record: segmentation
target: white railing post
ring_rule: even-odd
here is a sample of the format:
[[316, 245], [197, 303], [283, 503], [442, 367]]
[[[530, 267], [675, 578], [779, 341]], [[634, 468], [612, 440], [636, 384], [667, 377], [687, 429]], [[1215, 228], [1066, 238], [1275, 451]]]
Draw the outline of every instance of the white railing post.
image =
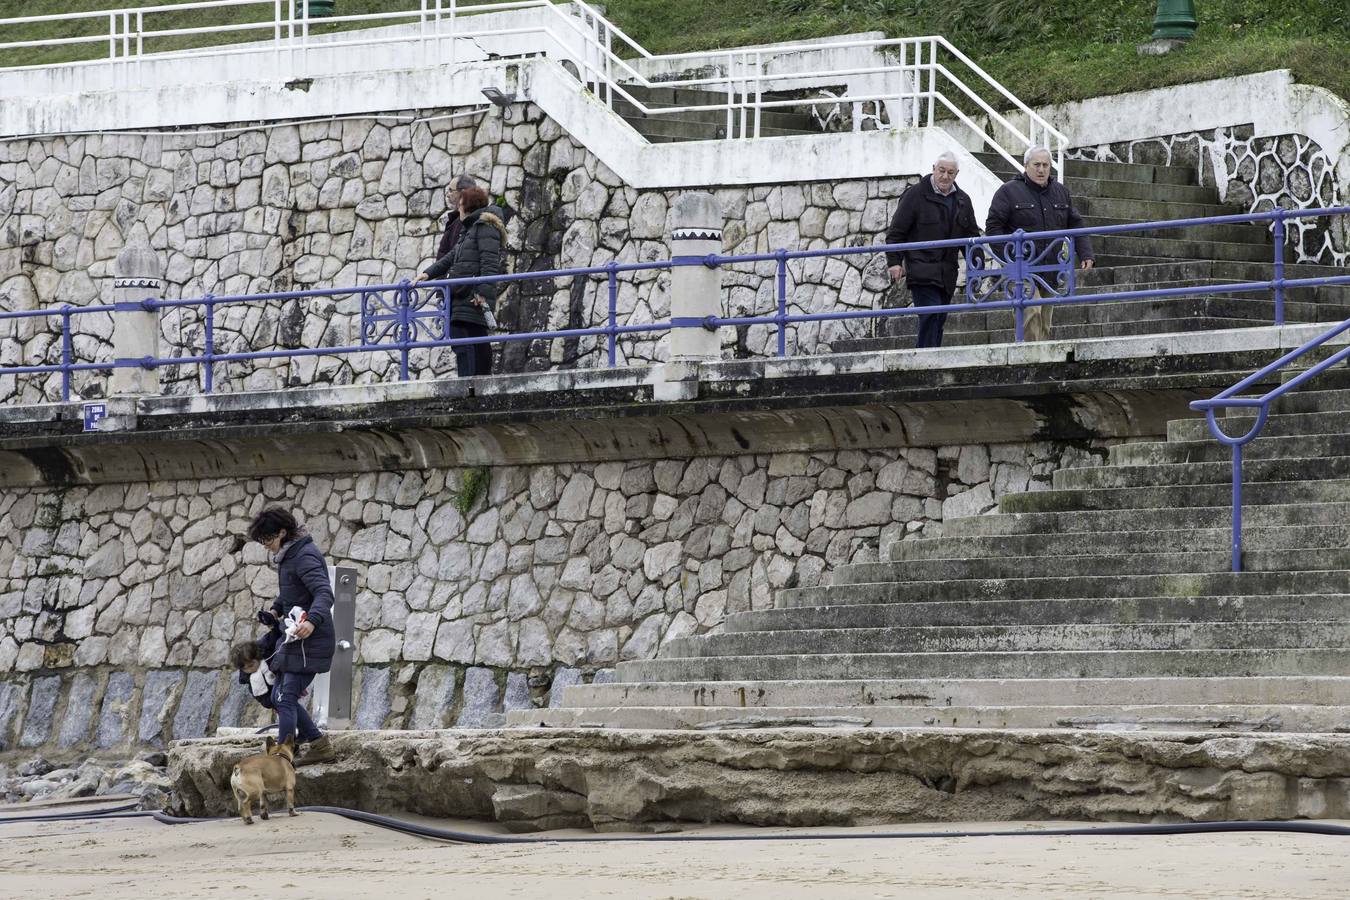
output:
[[733, 53], [729, 51], [725, 55], [724, 72], [727, 84], [727, 102], [725, 132], [725, 138], [730, 139], [733, 134], [734, 122], [735, 90], [733, 69], [735, 57]]
[[[762, 78], [757, 77], [755, 83], [754, 137], [759, 138], [761, 133], [762, 113]], [[755, 72], [757, 76], [765, 75], [762, 59], [762, 52], [756, 51], [756, 57]]]
[[109, 59], [115, 59], [117, 55], [116, 52], [116, 12], [109, 12]]
[[937, 42], [933, 38], [930, 43], [928, 110], [927, 123], [931, 128], [935, 123], [935, 112], [937, 89]]
[[450, 34], [451, 38], [450, 55], [450, 62], [455, 64], [457, 57], [457, 51], [455, 35], [457, 28], [457, 0], [450, 0]]

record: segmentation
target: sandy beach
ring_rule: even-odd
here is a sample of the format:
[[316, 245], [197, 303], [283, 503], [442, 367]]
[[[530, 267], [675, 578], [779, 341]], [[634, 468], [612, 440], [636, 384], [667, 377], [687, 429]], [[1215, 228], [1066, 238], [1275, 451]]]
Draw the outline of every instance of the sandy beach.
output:
[[[0, 897], [128, 900], [278, 896], [293, 898], [534, 898], [725, 898], [779, 900], [828, 897], [889, 898], [1195, 898], [1343, 898], [1350, 873], [1345, 838], [1307, 835], [1243, 834], [1166, 837], [1030, 836], [893, 840], [812, 840], [822, 829], [697, 828], [692, 834], [792, 834], [793, 840], [777, 842], [539, 844], [495, 846], [455, 844], [425, 840], [315, 812], [290, 819], [283, 813], [247, 828], [236, 819], [170, 826], [148, 819], [0, 823]], [[483, 823], [436, 821], [439, 827], [501, 834]], [[955, 830], [956, 826], [905, 826], [852, 832]], [[1048, 823], [1001, 824], [990, 828], [1040, 830]], [[0, 817], [18, 815], [18, 807], [0, 809]], [[593, 835], [554, 831], [543, 837]]]

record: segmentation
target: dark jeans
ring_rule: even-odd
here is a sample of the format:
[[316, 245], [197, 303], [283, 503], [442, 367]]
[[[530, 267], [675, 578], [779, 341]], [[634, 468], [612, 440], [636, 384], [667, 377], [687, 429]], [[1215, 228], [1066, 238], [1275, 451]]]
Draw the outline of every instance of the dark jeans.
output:
[[277, 680], [273, 688], [273, 699], [278, 718], [278, 743], [284, 742], [288, 736], [296, 735], [298, 743], [312, 742], [322, 735], [315, 725], [308, 712], [299, 702], [300, 695], [310, 686], [315, 674], [283, 673], [278, 675]]
[[[492, 347], [489, 343], [472, 344], [452, 348], [456, 358], [458, 377], [466, 377], [491, 374], [492, 358]], [[485, 337], [488, 333], [486, 326], [464, 322], [451, 322], [451, 338]]]
[[[916, 348], [941, 347], [947, 313], [936, 313], [919, 316], [918, 338]], [[914, 307], [947, 305], [951, 298], [940, 285], [909, 285]]]

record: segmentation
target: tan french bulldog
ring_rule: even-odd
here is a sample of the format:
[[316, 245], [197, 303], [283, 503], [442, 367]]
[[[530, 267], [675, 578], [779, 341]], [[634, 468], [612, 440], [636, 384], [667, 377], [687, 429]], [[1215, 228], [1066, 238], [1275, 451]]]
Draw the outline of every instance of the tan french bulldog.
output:
[[295, 770], [293, 764], [294, 754], [294, 736], [279, 744], [271, 737], [267, 738], [264, 753], [251, 756], [240, 761], [231, 772], [230, 785], [239, 806], [240, 815], [245, 824], [252, 824], [251, 805], [255, 802], [259, 805], [261, 818], [265, 820], [269, 818], [268, 794], [285, 793], [288, 813], [292, 816], [298, 815], [294, 807]]

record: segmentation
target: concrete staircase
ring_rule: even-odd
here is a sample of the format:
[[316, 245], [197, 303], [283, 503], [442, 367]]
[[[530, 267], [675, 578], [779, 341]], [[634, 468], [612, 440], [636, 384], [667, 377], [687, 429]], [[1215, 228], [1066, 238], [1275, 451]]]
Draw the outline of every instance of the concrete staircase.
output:
[[[729, 124], [726, 110], [688, 111], [667, 115], [649, 115], [640, 111], [636, 106], [616, 95], [613, 108], [651, 143], [663, 143], [679, 141], [711, 140], [742, 136], [742, 125], [739, 112], [734, 113]], [[726, 94], [696, 90], [625, 85], [625, 90], [649, 109], [695, 106], [710, 106], [726, 103]], [[821, 133], [822, 129], [816, 123], [806, 108], [778, 107], [761, 112], [759, 136], [766, 137]], [[745, 126], [746, 132], [753, 137], [754, 121], [747, 115]]]
[[[1268, 228], [1257, 224], [1202, 226], [1093, 237], [1097, 268], [1078, 274], [1079, 291], [1095, 293], [1182, 287], [1272, 278], [1273, 244]], [[1068, 183], [1088, 227], [1229, 214], [1235, 212], [1220, 205], [1216, 189], [1197, 187], [1194, 170], [1183, 167], [1098, 162], [1068, 161]], [[1269, 293], [1212, 294], [1187, 297], [1059, 307], [1055, 310], [1053, 338], [1066, 340], [1272, 325], [1274, 303]], [[1350, 289], [1338, 286], [1289, 290], [1286, 297], [1286, 322], [1342, 321], [1350, 315]], [[1008, 342], [1013, 339], [1013, 319], [1010, 311], [952, 313], [946, 324], [944, 346]], [[839, 353], [914, 347], [918, 318], [905, 316], [878, 321], [874, 337], [837, 340], [830, 347]], [[1287, 277], [1315, 277], [1340, 273], [1328, 266], [1288, 265]], [[1013, 167], [996, 155], [977, 154], [1000, 178], [1012, 177]]]
[[[512, 712], [514, 725], [694, 728], [803, 724], [864, 726], [1315, 732], [1350, 731], [1350, 526], [1350, 372], [1323, 374], [1316, 389], [1288, 396], [1246, 453], [1245, 573], [1229, 572], [1229, 451], [1210, 436], [1202, 417], [1169, 423], [1167, 441], [1114, 446], [1107, 466], [1059, 470], [1051, 490], [1005, 496], [998, 514], [947, 521], [941, 537], [900, 541], [885, 549], [884, 561], [837, 568], [831, 585], [782, 590], [773, 609], [732, 614], [719, 633], [671, 640], [657, 659], [620, 663], [616, 683], [568, 688], [563, 708]], [[1249, 415], [1232, 415], [1234, 432]]]

